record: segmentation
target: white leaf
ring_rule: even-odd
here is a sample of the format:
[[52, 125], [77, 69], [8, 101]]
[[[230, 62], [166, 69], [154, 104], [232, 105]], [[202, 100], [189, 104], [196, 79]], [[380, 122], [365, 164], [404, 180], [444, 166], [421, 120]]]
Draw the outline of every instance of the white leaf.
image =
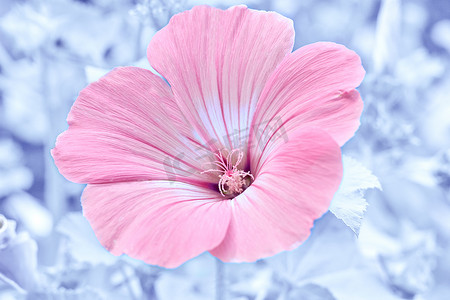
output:
[[168, 272], [161, 272], [154, 285], [156, 299], [165, 300], [179, 299], [188, 300], [203, 300], [214, 299], [215, 290], [214, 290], [216, 278], [214, 273], [216, 260], [210, 255], [206, 253], [188, 261], [179, 267]]
[[377, 272], [369, 269], [348, 269], [341, 272], [332, 273], [312, 280], [313, 283], [325, 288], [338, 300], [377, 300], [381, 299], [386, 300], [401, 300], [402, 298], [394, 294], [384, 283]]
[[343, 179], [339, 188], [333, 199], [329, 209], [336, 217], [340, 219], [358, 235], [361, 224], [362, 218], [367, 206], [367, 202], [364, 198], [364, 190], [371, 188], [376, 188], [381, 189], [381, 186], [376, 176], [375, 176], [359, 162], [348, 156], [344, 156], [343, 159], [344, 172]]
[[311, 284], [311, 283], [303, 286], [299, 288], [293, 288], [290, 292], [287, 298], [287, 300], [296, 300], [300, 299], [309, 300], [336, 300], [336, 299], [330, 291], [326, 288], [322, 286], [315, 284]]
[[4, 209], [7, 214], [19, 222], [24, 228], [24, 229], [34, 237], [45, 237], [49, 236], [53, 228], [53, 217], [48, 209], [40, 203], [40, 201], [31, 195], [25, 192], [11, 194], [3, 203]]
[[401, 27], [402, 13], [400, 0], [383, 0], [381, 4], [380, 11], [377, 18], [376, 37], [375, 47], [373, 51], [374, 69], [377, 73], [382, 72], [394, 65], [398, 58], [401, 45]]
[[65, 215], [56, 227], [56, 231], [68, 238], [68, 250], [72, 257], [81, 262], [89, 263], [95, 265], [99, 264], [112, 265], [116, 262], [118, 258], [107, 251], [100, 243], [97, 239], [89, 223], [81, 213], [82, 212], [73, 212]]
[[360, 258], [356, 242], [356, 238], [352, 231], [332, 214], [328, 212], [315, 222], [310, 236], [304, 243], [294, 250], [282, 252], [272, 257], [265, 259], [265, 261], [276, 274], [291, 285], [300, 286], [310, 282], [312, 278], [319, 277], [344, 270], [358, 264]]

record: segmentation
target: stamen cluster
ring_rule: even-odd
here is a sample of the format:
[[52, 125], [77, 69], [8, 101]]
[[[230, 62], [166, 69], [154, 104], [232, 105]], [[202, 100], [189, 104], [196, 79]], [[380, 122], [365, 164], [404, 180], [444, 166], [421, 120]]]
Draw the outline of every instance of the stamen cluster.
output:
[[[220, 149], [215, 155], [217, 160], [211, 163], [215, 165], [220, 169], [209, 169], [202, 172], [202, 173], [213, 172], [219, 172], [219, 178], [218, 187], [221, 194], [224, 197], [232, 195], [237, 195], [243, 192], [245, 188], [247, 188], [254, 179], [254, 177], [249, 171], [245, 171], [238, 169], [239, 164], [241, 163], [244, 155], [244, 153], [238, 149], [234, 149], [229, 152], [226, 158], [225, 158]], [[232, 162], [233, 156], [236, 152], [238, 155], [234, 164]]]

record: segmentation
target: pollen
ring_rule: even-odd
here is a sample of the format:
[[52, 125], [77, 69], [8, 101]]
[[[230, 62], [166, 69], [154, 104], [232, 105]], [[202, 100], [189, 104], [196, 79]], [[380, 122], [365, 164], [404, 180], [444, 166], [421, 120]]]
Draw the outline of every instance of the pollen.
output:
[[235, 196], [243, 192], [253, 181], [254, 177], [249, 171], [245, 171], [238, 168], [245, 154], [240, 150], [238, 149], [234, 149], [229, 151], [225, 158], [221, 150], [215, 153], [216, 160], [210, 164], [214, 164], [217, 168], [205, 170], [201, 173], [210, 173], [214, 172], [219, 173], [218, 176], [219, 179], [218, 184], [218, 189], [222, 196], [227, 197], [231, 196]]

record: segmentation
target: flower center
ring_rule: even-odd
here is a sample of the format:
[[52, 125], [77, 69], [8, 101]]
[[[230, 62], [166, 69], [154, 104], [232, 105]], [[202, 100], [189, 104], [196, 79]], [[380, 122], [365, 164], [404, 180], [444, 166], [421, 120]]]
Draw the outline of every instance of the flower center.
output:
[[244, 171], [237, 168], [242, 161], [244, 153], [238, 149], [234, 149], [231, 151], [229, 151], [228, 155], [225, 157], [220, 150], [216, 154], [215, 152], [216, 160], [211, 163], [219, 168], [217, 169], [209, 169], [202, 172], [202, 173], [215, 172], [219, 173], [218, 176], [219, 177], [218, 188], [222, 196], [226, 197], [231, 196], [235, 196], [243, 192], [254, 180], [254, 176], [248, 171]]

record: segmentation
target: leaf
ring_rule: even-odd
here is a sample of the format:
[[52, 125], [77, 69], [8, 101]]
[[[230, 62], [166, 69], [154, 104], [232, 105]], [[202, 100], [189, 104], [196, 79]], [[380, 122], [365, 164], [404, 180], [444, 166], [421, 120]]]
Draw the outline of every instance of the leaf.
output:
[[188, 261], [179, 267], [175, 269], [165, 272], [161, 272], [159, 277], [156, 280], [154, 287], [156, 296], [155, 298], [161, 300], [183, 299], [184, 300], [201, 300], [214, 299], [215, 290], [214, 290], [216, 278], [214, 273], [216, 260], [210, 255], [206, 253]]
[[373, 52], [374, 70], [378, 73], [387, 70], [391, 67], [394, 66], [400, 54], [401, 42], [401, 27], [402, 13], [400, 0], [383, 0], [380, 9], [377, 20], [375, 44]]
[[323, 217], [316, 221], [311, 235], [306, 242], [294, 250], [283, 252], [265, 260], [267, 264], [274, 272], [279, 281], [285, 282], [291, 289], [282, 300], [300, 299], [311, 300], [319, 299], [354, 300], [374, 300], [378, 299], [389, 300], [400, 300], [383, 280], [377, 265], [368, 262], [361, 256], [355, 235], [342, 221], [338, 219], [329, 211]]
[[381, 189], [381, 186], [376, 176], [375, 176], [366, 168], [362, 164], [350, 157], [344, 155], [343, 159], [344, 171], [343, 179], [339, 188], [333, 199], [329, 209], [336, 217], [340, 219], [355, 232], [356, 235], [359, 235], [362, 218], [367, 206], [367, 202], [364, 198], [364, 190], [371, 188], [376, 188]]
[[73, 212], [65, 215], [56, 227], [56, 231], [68, 238], [68, 251], [77, 261], [89, 263], [93, 265], [101, 264], [108, 265], [112, 265], [116, 262], [118, 258], [109, 253], [98, 241], [90, 225], [80, 212]]
[[287, 298], [287, 300], [296, 300], [300, 299], [309, 300], [336, 300], [336, 299], [330, 291], [326, 288], [322, 286], [315, 284], [311, 284], [311, 283], [303, 286], [299, 288], [295, 288], [291, 291], [290, 292]]
[[310, 236], [304, 243], [294, 250], [282, 252], [272, 257], [265, 259], [265, 261], [278, 277], [292, 285], [300, 286], [311, 281], [312, 278], [319, 277], [344, 270], [353, 266], [358, 263], [360, 259], [356, 242], [356, 238], [352, 231], [332, 214], [328, 212], [325, 215], [315, 222]]
[[366, 268], [353, 269], [353, 268], [323, 276], [312, 280], [313, 283], [325, 288], [338, 300], [376, 300], [380, 299], [387, 300], [401, 300], [402, 298], [394, 294], [385, 284], [377, 273], [376, 271]]
[[27, 232], [20, 232], [16, 234], [16, 222], [12, 220], [7, 220], [4, 216], [0, 214], [0, 282], [5, 282], [21, 292], [23, 290], [28, 291], [39, 290], [41, 283], [41, 278], [37, 268], [37, 255], [38, 249], [36, 241], [31, 238]]

